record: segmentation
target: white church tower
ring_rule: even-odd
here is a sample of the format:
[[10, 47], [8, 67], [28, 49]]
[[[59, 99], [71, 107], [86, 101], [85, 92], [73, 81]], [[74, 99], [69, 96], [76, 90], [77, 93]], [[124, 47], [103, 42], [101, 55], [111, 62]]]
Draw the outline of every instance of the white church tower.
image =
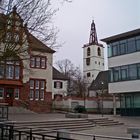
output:
[[88, 87], [89, 85], [90, 87], [90, 83], [91, 84], [93, 80], [95, 80], [99, 72], [104, 70], [104, 49], [103, 45], [98, 43], [97, 35], [94, 21], [93, 19], [91, 26], [91, 29], [90, 34], [89, 43], [84, 45], [83, 48], [83, 72], [85, 81]]

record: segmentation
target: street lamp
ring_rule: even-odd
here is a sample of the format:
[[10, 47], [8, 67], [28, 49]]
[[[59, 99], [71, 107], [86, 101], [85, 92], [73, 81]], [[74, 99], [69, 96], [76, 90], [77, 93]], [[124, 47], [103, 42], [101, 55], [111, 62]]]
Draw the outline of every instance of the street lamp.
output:
[[103, 103], [103, 87], [104, 83], [105, 82], [101, 81], [101, 91], [102, 103], [102, 111], [101, 112], [103, 118], [103, 106], [104, 108]]

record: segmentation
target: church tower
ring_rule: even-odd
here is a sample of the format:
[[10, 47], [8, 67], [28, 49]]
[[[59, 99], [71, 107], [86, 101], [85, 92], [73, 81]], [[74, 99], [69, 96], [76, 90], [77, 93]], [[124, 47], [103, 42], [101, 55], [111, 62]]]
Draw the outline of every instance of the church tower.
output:
[[93, 20], [91, 24], [91, 28], [90, 33], [89, 43], [84, 45], [83, 48], [83, 72], [85, 81], [88, 87], [89, 85], [90, 87], [90, 83], [91, 84], [93, 80], [95, 80], [99, 72], [104, 70], [104, 48], [102, 44], [98, 43], [97, 35], [94, 20]]

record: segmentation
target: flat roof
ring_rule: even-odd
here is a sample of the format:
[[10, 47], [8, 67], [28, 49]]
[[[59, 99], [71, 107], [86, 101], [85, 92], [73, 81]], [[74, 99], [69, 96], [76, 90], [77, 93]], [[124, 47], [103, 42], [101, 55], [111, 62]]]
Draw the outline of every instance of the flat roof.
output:
[[102, 39], [100, 40], [102, 41], [107, 43], [107, 44], [112, 42], [117, 41], [121, 39], [126, 39], [126, 38], [135, 36], [140, 35], [140, 28], [138, 29], [137, 29], [123, 33], [109, 37]]

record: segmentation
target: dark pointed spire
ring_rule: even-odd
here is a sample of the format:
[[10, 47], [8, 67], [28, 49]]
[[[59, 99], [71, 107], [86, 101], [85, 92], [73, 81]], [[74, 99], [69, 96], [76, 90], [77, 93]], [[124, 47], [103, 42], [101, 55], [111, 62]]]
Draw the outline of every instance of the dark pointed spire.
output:
[[91, 44], [95, 44], [98, 45], [98, 41], [97, 36], [95, 24], [93, 19], [92, 21], [91, 26], [90, 36], [89, 41], [90, 46]]

